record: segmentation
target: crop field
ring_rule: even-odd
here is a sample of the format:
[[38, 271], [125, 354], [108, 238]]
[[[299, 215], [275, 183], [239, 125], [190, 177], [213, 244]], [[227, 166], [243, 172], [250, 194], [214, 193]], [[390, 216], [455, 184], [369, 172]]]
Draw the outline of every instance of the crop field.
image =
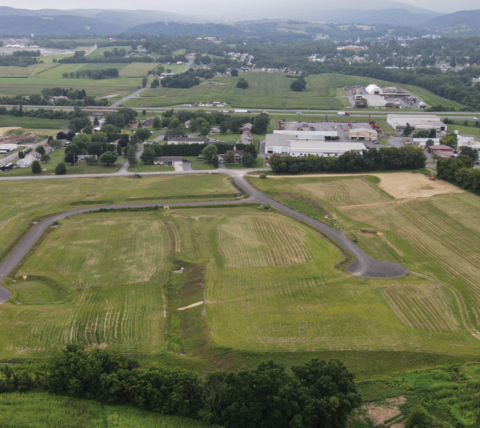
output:
[[126, 203], [140, 203], [168, 201], [200, 200], [233, 199], [238, 196], [238, 192], [224, 176], [207, 174], [195, 176], [169, 176], [145, 177], [138, 179], [117, 177], [112, 178], [48, 180], [40, 182], [31, 181], [13, 182], [1, 182], [0, 202], [2, 209], [0, 213], [0, 261], [9, 252], [18, 241], [29, 229], [33, 220], [57, 213], [84, 206], [112, 205]]
[[[130, 64], [123, 63], [119, 64], [99, 63], [94, 63], [90, 64], [52, 64], [39, 64], [44, 66], [44, 71], [38, 71], [33, 76], [32, 71], [26, 71], [26, 75], [14, 75], [7, 77], [2, 73], [2, 69], [7, 69], [11, 67], [0, 67], [0, 95], [22, 95], [39, 94], [44, 87], [66, 87], [76, 89], [85, 89], [89, 95], [98, 96], [108, 95], [114, 93], [127, 94], [138, 88], [140, 84], [138, 77], [121, 77], [113, 79], [107, 79], [97, 80], [85, 78], [80, 78], [66, 79], [62, 77], [62, 73], [69, 72], [68, 73], [77, 71], [81, 69], [95, 69], [116, 68], [120, 69], [127, 68]], [[20, 69], [18, 66], [13, 68]], [[21, 69], [16, 72], [20, 73]], [[30, 67], [37, 67], [37, 65]]]
[[[245, 77], [249, 82], [249, 88], [244, 90], [235, 88], [237, 77], [220, 77], [213, 79], [213, 84], [204, 82], [189, 89], [157, 88], [143, 92], [141, 98], [128, 100], [128, 106], [166, 106], [197, 102], [207, 102], [220, 101], [228, 103], [233, 107], [263, 108], [341, 109], [350, 104], [342, 87], [356, 85], [366, 85], [373, 83], [384, 85], [393, 85], [388, 82], [354, 76], [335, 74], [312, 75], [307, 78], [307, 89], [302, 92], [292, 92], [289, 88], [292, 80], [279, 73], [271, 73], [253, 72], [251, 73], [242, 73], [241, 77]], [[420, 88], [407, 87], [423, 100], [423, 94], [434, 104], [443, 104], [449, 107], [460, 107], [460, 105], [436, 96]]]
[[47, 70], [53, 67], [55, 65], [51, 63], [44, 63], [42, 64], [37, 64], [31, 65], [27, 67], [5, 66], [0, 67], [0, 77], [29, 77], [34, 76]]
[[156, 67], [158, 63], [134, 63], [129, 64], [125, 67], [120, 70], [120, 77], [141, 77], [146, 76], [148, 72]]
[[128, 428], [198, 428], [215, 427], [194, 420], [172, 416], [167, 416], [127, 406], [102, 405], [93, 401], [75, 399], [43, 393], [6, 393], [0, 395], [0, 426], [9, 427], [34, 428]]
[[132, 50], [132, 46], [122, 46], [118, 45], [120, 46], [115, 46], [100, 48], [95, 49], [95, 50], [88, 55], [89, 58], [104, 58], [104, 52], [108, 51], [109, 52], [113, 51], [114, 48], [123, 49], [124, 49], [128, 52]]
[[[423, 185], [412, 184], [408, 192], [402, 182], [409, 182], [411, 174], [393, 174], [397, 181], [396, 190], [392, 186], [390, 174], [377, 174], [371, 180], [361, 176], [351, 177], [337, 177], [254, 180], [256, 184], [270, 195], [297, 210], [306, 212], [343, 230], [373, 257], [405, 264], [411, 271], [402, 286], [390, 280], [387, 287], [379, 287], [375, 291], [385, 307], [405, 328], [416, 330], [420, 336], [426, 332], [438, 332], [437, 351], [450, 339], [457, 343], [451, 347], [456, 350], [479, 349], [480, 313], [478, 309], [480, 299], [478, 255], [480, 251], [480, 235], [479, 218], [480, 198], [442, 182], [429, 183], [425, 176]], [[429, 346], [426, 341], [417, 344], [420, 348]], [[436, 193], [435, 187], [438, 183], [442, 193]], [[427, 185], [434, 189], [421, 189]], [[384, 176], [387, 185], [382, 185]], [[384, 190], [391, 190], [391, 196]]]

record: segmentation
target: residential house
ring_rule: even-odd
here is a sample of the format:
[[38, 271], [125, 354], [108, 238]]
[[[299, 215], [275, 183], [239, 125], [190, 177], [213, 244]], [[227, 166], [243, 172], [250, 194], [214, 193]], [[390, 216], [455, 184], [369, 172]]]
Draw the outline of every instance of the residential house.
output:
[[222, 154], [218, 155], [219, 163], [227, 163], [226, 161], [227, 157], [228, 153], [233, 153], [234, 159], [234, 164], [239, 164], [243, 162], [244, 150], [234, 150], [227, 152], [227, 154]]
[[19, 159], [16, 163], [16, 167], [19, 168], [28, 168], [32, 166], [33, 162], [35, 159], [29, 154], [22, 159]]

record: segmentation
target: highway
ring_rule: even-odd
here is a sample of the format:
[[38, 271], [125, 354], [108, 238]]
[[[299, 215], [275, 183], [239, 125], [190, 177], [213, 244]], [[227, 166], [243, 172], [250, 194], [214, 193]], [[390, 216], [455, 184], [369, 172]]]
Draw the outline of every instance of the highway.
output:
[[[282, 213], [298, 220], [319, 231], [341, 248], [352, 256], [355, 260], [346, 266], [347, 271], [356, 276], [375, 278], [392, 278], [401, 277], [409, 273], [408, 269], [399, 264], [377, 260], [371, 257], [345, 236], [337, 230], [279, 203], [265, 195], [249, 183], [245, 176], [251, 171], [246, 169], [232, 170], [223, 168], [218, 172], [232, 177], [236, 185], [243, 190], [247, 197], [240, 200], [234, 200], [207, 202], [193, 202], [171, 203], [142, 204], [105, 205], [94, 207], [82, 208], [55, 215], [45, 219], [33, 227], [8, 256], [0, 264], [0, 283], [7, 277], [30, 251], [45, 232], [57, 221], [70, 216], [103, 209], [158, 207], [197, 206], [254, 203], [269, 205]], [[130, 176], [134, 174], [128, 172], [124, 167], [119, 172], [112, 174], [93, 174], [73, 176], [6, 177], [0, 179], [2, 181], [35, 180], [84, 178], [110, 176]], [[191, 171], [171, 172], [143, 173], [140, 175], [179, 175], [209, 173], [209, 171]], [[0, 304], [10, 300], [12, 293], [6, 288], [0, 286]]]

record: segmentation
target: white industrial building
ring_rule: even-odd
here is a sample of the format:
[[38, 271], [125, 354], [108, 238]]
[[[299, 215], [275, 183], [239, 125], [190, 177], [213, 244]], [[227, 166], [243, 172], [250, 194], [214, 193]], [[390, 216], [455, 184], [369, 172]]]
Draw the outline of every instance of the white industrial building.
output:
[[326, 142], [322, 141], [315, 141], [304, 139], [299, 140], [291, 140], [287, 141], [281, 145], [266, 145], [266, 154], [278, 154], [299, 157], [310, 155], [315, 155], [323, 157], [335, 156], [339, 156], [349, 151], [353, 151], [360, 152], [367, 149], [363, 143]]
[[339, 136], [337, 131], [326, 131], [322, 130], [314, 131], [285, 130], [284, 130], [274, 130], [273, 134], [267, 134], [267, 145], [268, 143], [268, 138], [274, 138], [274, 136], [279, 136], [275, 138], [285, 138], [289, 137], [290, 139], [301, 138], [323, 139], [326, 140], [338, 140]]
[[395, 114], [391, 114], [387, 116], [387, 122], [391, 127], [397, 131], [403, 131], [408, 123], [412, 127], [417, 131], [424, 130], [436, 129], [438, 131], [446, 131], [446, 126], [437, 115], [421, 115]]
[[364, 95], [363, 97], [367, 102], [369, 107], [380, 108], [386, 107], [387, 103], [388, 103], [382, 96], [378, 95]]

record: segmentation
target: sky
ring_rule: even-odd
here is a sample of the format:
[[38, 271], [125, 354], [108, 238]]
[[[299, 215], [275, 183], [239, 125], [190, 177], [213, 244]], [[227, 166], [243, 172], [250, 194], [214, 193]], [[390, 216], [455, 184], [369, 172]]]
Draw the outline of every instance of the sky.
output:
[[[222, 0], [144, 0], [140, 3], [129, 0], [83, 0], [77, 3], [67, 2], [63, 0], [0, 0], [0, 6], [6, 6], [29, 9], [54, 8], [58, 9], [89, 8], [118, 9], [148, 9], [192, 15], [217, 15], [232, 12], [232, 5], [238, 4], [244, 11], [254, 14], [256, 10], [273, 11], [281, 2], [292, 7], [290, 1], [286, 2], [277, 0], [244, 0], [238, 3]], [[403, 0], [403, 3], [444, 13], [448, 13], [460, 10], [480, 9], [480, 0]], [[340, 9], [345, 6], [345, 1], [339, 2], [333, 2], [329, 0], [297, 0], [294, 7], [302, 7], [302, 3], [313, 5], [319, 9]], [[370, 3], [378, 5], [387, 4], [389, 0], [365, 0], [361, 2], [355, 1], [351, 7], [356, 8], [361, 4]]]

